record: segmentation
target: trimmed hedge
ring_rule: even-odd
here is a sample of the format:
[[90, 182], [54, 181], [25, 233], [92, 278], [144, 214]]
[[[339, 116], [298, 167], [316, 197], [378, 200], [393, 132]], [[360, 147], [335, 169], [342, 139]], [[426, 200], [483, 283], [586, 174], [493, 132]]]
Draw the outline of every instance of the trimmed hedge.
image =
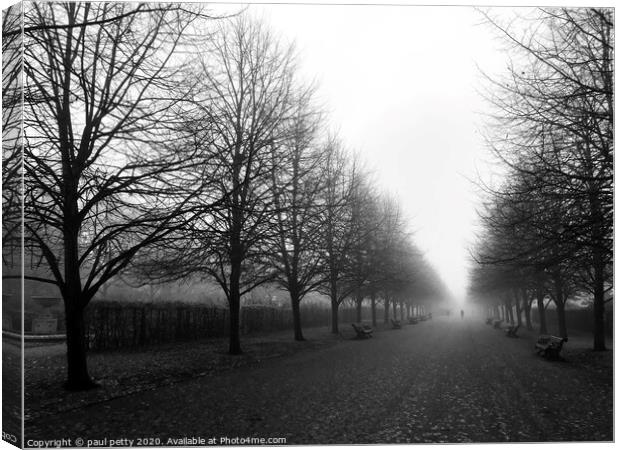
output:
[[[227, 308], [221, 306], [193, 304], [177, 302], [162, 302], [156, 303], [96, 300], [90, 303], [85, 312], [85, 327], [89, 348], [93, 350], [101, 350], [129, 348], [209, 338], [227, 337], [229, 333], [229, 313]], [[244, 334], [291, 330], [293, 329], [292, 309], [285, 307], [249, 305], [241, 307], [240, 322], [240, 332]], [[330, 326], [331, 314], [328, 305], [301, 304], [302, 327]], [[342, 306], [339, 310], [339, 321], [342, 327], [356, 321], [356, 309], [352, 306]], [[13, 318], [10, 331], [20, 332], [21, 312], [5, 311], [6, 316]], [[33, 320], [39, 314], [28, 310], [25, 315], [25, 331], [31, 333]], [[64, 315], [59, 311], [53, 311], [53, 315], [58, 321], [58, 334], [63, 334], [65, 330]], [[369, 322], [371, 318], [370, 307], [364, 306], [362, 310], [362, 320]], [[383, 323], [383, 310], [380, 305], [377, 309], [377, 321]]]
[[[103, 301], [93, 303], [86, 309], [85, 324], [90, 349], [99, 350], [127, 348], [189, 340], [228, 336], [229, 328], [229, 313], [227, 309], [217, 306], [205, 306], [174, 303], [120, 303]], [[241, 309], [241, 334], [287, 330], [293, 327], [291, 309], [266, 306], [246, 306]], [[315, 305], [301, 306], [302, 327], [328, 326], [330, 314], [328, 309]]]
[[89, 348], [99, 350], [142, 346], [161, 343], [221, 336], [226, 335], [228, 331], [228, 311], [222, 308], [169, 304], [123, 304], [107, 302], [92, 303], [86, 310], [86, 315], [85, 319]]

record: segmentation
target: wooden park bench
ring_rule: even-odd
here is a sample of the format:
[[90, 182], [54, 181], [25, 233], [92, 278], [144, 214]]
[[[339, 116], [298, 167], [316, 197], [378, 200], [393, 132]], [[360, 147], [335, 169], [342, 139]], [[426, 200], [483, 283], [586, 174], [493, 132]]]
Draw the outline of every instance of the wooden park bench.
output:
[[400, 320], [390, 319], [391, 320], [392, 328], [395, 329], [400, 329], [402, 326]]
[[420, 320], [416, 317], [411, 316], [411, 317], [408, 318], [409, 325], [410, 324], [417, 324], [419, 321]]
[[487, 325], [491, 325], [493, 323], [493, 319], [492, 317], [488, 317], [485, 322]]
[[520, 326], [521, 325], [511, 325], [505, 328], [505, 332], [507, 337], [517, 338], [518, 337], [517, 332]]
[[493, 328], [498, 329], [502, 328], [501, 327], [502, 320], [495, 320], [493, 324]]
[[559, 359], [560, 355], [564, 342], [567, 342], [568, 339], [550, 335], [540, 335], [536, 344], [535, 345], [536, 352], [546, 358], [551, 359]]
[[371, 327], [363, 325], [358, 325], [354, 323], [351, 324], [357, 335], [356, 337], [361, 339], [373, 337], [372, 336], [373, 329]]

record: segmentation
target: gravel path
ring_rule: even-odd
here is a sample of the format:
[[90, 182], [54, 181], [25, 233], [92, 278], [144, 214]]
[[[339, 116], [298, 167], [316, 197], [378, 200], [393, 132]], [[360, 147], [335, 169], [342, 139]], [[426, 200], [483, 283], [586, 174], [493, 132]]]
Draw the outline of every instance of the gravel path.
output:
[[532, 347], [533, 334], [511, 339], [479, 321], [454, 318], [436, 318], [398, 330], [386, 330], [367, 340], [342, 340], [334, 345], [263, 361], [258, 364], [189, 380], [62, 413], [26, 424], [26, 439], [55, 439], [153, 438], [166, 445], [169, 438], [200, 437], [205, 439], [227, 437], [285, 437], [288, 444], [319, 444], [425, 442], [471, 442], [613, 440], [613, 407], [611, 354], [576, 349], [567, 351], [567, 361], [551, 362], [535, 356]]

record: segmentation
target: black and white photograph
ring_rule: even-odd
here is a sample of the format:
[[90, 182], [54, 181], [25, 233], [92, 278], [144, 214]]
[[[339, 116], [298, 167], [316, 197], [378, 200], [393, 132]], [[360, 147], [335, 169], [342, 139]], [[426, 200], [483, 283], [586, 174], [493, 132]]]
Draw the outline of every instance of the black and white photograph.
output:
[[390, 445], [407, 444], [614, 443], [614, 8], [609, 4], [548, 5], [280, 2], [194, 2], [2, 1], [2, 428], [3, 448], [60, 448]]

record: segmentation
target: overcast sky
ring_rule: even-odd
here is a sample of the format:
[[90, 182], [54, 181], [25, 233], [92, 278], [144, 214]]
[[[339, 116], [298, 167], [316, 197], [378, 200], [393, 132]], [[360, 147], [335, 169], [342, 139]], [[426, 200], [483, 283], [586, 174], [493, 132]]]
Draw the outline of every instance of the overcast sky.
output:
[[494, 72], [505, 66], [505, 55], [487, 27], [480, 25], [481, 17], [473, 8], [466, 7], [289, 5], [253, 5], [250, 10], [261, 16], [286, 38], [296, 40], [303, 72], [318, 81], [320, 98], [328, 109], [332, 126], [339, 129], [344, 142], [352, 149], [360, 152], [375, 171], [382, 186], [399, 197], [415, 233], [415, 239], [457, 298], [464, 299], [467, 278], [468, 248], [472, 239], [478, 199], [468, 179], [476, 178], [476, 170], [488, 173], [484, 160], [487, 155], [478, 131], [482, 122], [478, 113], [486, 108], [478, 93], [483, 81], [477, 65]]

